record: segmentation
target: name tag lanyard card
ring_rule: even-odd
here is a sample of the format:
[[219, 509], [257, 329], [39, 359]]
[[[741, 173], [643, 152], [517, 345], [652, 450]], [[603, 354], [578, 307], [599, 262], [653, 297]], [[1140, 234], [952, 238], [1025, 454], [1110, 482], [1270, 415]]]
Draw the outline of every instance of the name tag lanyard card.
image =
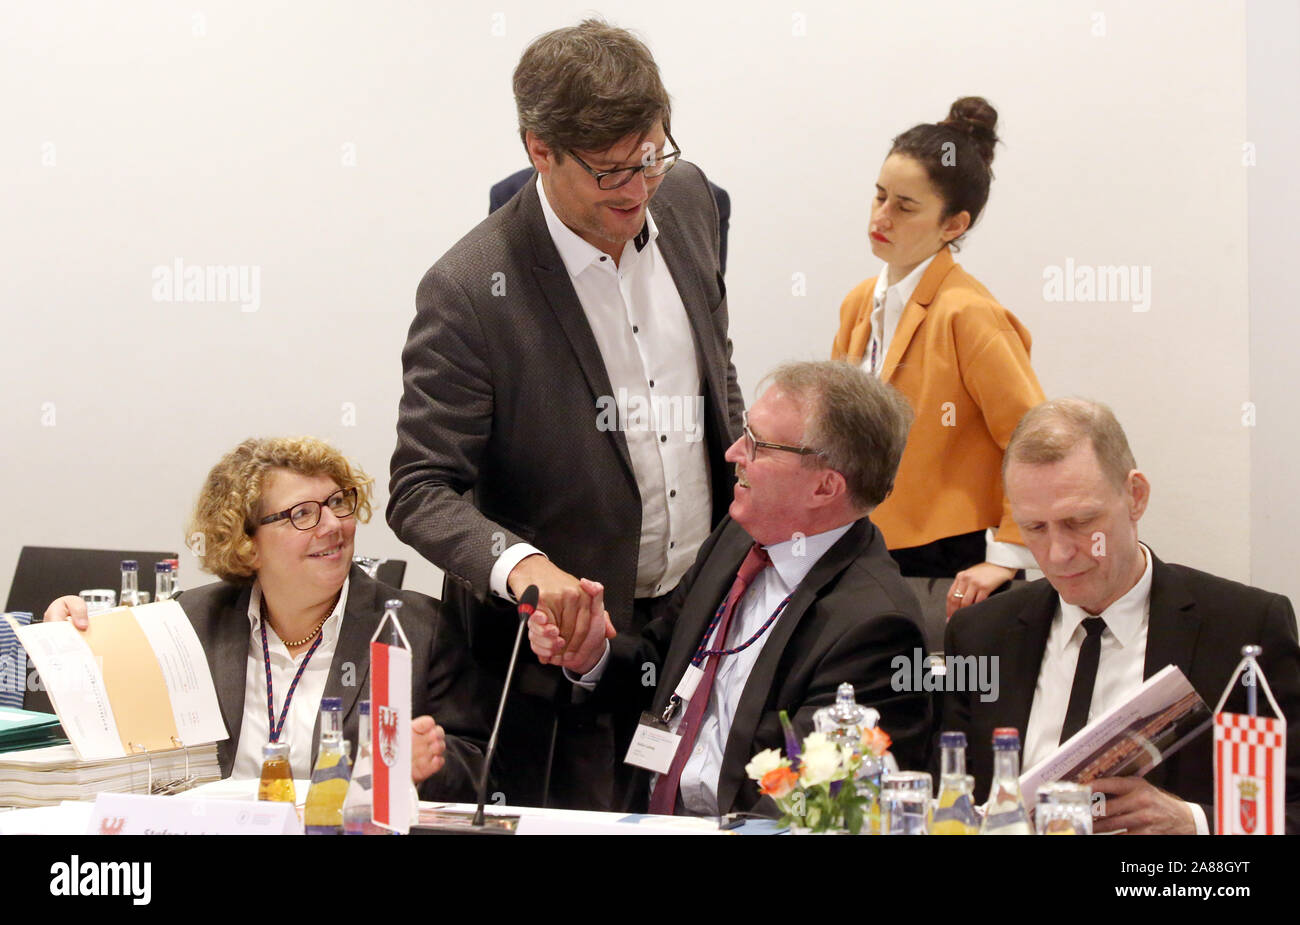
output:
[[[728, 604], [726, 599], [720, 604], [704, 633], [692, 658], [660, 716], [656, 717], [648, 713], [643, 714], [625, 762], [661, 774], [667, 773], [681, 741], [681, 733], [668, 730], [683, 703], [693, 698], [704, 675], [706, 660], [711, 657], [721, 658], [737, 654], [748, 648], [763, 636], [784, 610], [794, 595], [792, 591], [780, 603], [759, 629], [740, 645], [732, 648], [707, 648], [717, 629]], [[718, 640], [719, 647], [725, 640]]]

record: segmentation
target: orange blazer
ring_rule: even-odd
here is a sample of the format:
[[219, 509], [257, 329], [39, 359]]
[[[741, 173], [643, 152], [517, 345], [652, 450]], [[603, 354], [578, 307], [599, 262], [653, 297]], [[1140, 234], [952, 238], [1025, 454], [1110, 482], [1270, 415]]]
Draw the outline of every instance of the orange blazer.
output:
[[[1045, 399], [1030, 363], [1031, 336], [1025, 327], [954, 261], [947, 246], [934, 257], [905, 308], [884, 361], [882, 379], [903, 392], [916, 412], [892, 493], [871, 515], [891, 549], [907, 548], [995, 526], [997, 541], [1024, 544], [1003, 496], [1000, 471], [1003, 451], [1022, 414]], [[853, 288], [842, 305], [831, 357], [859, 364], [869, 343], [875, 277]]]

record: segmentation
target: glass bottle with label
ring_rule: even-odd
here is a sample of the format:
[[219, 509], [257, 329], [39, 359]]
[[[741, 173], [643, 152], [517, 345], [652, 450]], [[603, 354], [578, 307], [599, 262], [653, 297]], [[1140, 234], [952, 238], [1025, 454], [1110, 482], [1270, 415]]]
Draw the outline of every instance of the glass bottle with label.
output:
[[154, 598], [155, 602], [169, 600], [172, 595], [172, 571], [170, 563], [166, 560], [155, 563], [155, 587]]
[[135, 606], [138, 602], [138, 562], [134, 560], [121, 560], [121, 590], [118, 602], [119, 606]]
[[974, 835], [979, 833], [979, 822], [974, 806], [973, 796], [974, 778], [965, 773], [965, 756], [967, 741], [963, 732], [943, 732], [940, 737], [941, 753], [941, 770], [938, 800], [930, 830], [934, 835]]
[[350, 777], [350, 764], [345, 743], [342, 737], [342, 710], [341, 697], [322, 697], [320, 713], [320, 737], [317, 756], [304, 809], [304, 822], [306, 834], [341, 834], [343, 824], [342, 811]]
[[1027, 835], [1032, 833], [1019, 782], [1020, 766], [1020, 743], [1018, 729], [1002, 727], [993, 731], [994, 771], [989, 797], [980, 831], [980, 835]]
[[370, 701], [361, 701], [359, 705], [358, 738], [358, 752], [343, 806], [343, 832], [348, 835], [376, 835], [391, 834], [389, 830], [373, 823], [373, 788]]
[[271, 742], [263, 745], [263, 761], [258, 792], [258, 800], [295, 803], [295, 791], [289, 757], [289, 747], [287, 742]]

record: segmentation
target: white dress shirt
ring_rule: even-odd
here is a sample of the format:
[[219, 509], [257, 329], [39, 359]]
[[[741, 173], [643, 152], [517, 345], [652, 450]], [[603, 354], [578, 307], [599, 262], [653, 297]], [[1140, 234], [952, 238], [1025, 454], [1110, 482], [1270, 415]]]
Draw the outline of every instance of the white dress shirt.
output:
[[887, 284], [889, 268], [887, 264], [883, 266], [876, 279], [873, 295], [873, 309], [870, 320], [871, 335], [861, 363], [863, 370], [875, 376], [880, 376], [901, 317], [917, 286], [937, 254], [937, 252], [913, 269], [908, 275], [891, 286]]
[[[870, 318], [871, 334], [860, 368], [873, 375], [880, 376], [901, 317], [916, 289], [937, 253], [918, 265], [904, 278], [891, 286], [887, 285], [888, 265], [883, 265], [877, 277], [873, 293], [873, 310]], [[995, 530], [986, 530], [986, 552], [985, 561], [1013, 569], [1033, 569], [1037, 567], [1029, 550], [1025, 546], [994, 540]]]
[[[680, 782], [681, 804], [692, 815], [715, 816], [719, 814], [717, 792], [722, 763], [733, 721], [751, 671], [771, 633], [770, 628], [747, 649], [734, 655], [722, 657], [696, 739], [693, 751], [683, 768]], [[766, 547], [773, 566], [763, 570], [743, 595], [734, 612], [725, 645], [733, 647], [739, 645], [756, 632], [787, 596], [793, 592], [817, 562], [850, 528], [850, 524], [823, 533]], [[686, 713], [688, 702], [683, 702], [670, 728], [676, 731]], [[722, 648], [715, 637], [709, 648]]]
[[[592, 426], [614, 423], [624, 433], [641, 500], [642, 510], [635, 595], [650, 598], [671, 592], [687, 569], [710, 530], [712, 505], [705, 434], [703, 391], [692, 331], [683, 302], [657, 244], [658, 228], [648, 208], [644, 235], [626, 243], [618, 263], [567, 227], [554, 213], [539, 176], [536, 186], [548, 230], [564, 263], [600, 351], [613, 392], [602, 408], [592, 407]], [[526, 556], [541, 551], [522, 542], [506, 549], [495, 563], [490, 578], [492, 592], [510, 598], [506, 581], [512, 568]]]
[[[310, 779], [312, 770], [311, 761], [316, 721], [336, 647], [346, 604], [350, 579], [345, 579], [338, 601], [322, 627], [321, 639], [294, 692], [288, 715], [279, 739], [290, 744], [290, 762], [294, 779]], [[269, 740], [266, 679], [260, 631], [262, 624], [260, 583], [254, 582], [248, 610], [250, 629], [243, 714], [237, 750], [231, 776], [235, 778], [260, 778], [262, 764], [262, 748]], [[268, 621], [267, 640], [270, 657], [275, 716], [278, 723], [286, 694], [308, 649], [293, 657]]]
[[[1145, 557], [1145, 570], [1135, 586], [1098, 615], [1107, 623], [1100, 637], [1100, 655], [1087, 722], [1125, 700], [1143, 683], [1149, 623], [1149, 608], [1153, 566], [1151, 552], [1139, 543]], [[1029, 769], [1052, 754], [1059, 745], [1080, 651], [1086, 634], [1082, 624], [1091, 614], [1058, 598], [1058, 607], [1051, 626], [1041, 665], [1024, 741], [1024, 770]], [[1196, 821], [1198, 834], [1208, 834], [1207, 820], [1200, 805], [1189, 804]]]

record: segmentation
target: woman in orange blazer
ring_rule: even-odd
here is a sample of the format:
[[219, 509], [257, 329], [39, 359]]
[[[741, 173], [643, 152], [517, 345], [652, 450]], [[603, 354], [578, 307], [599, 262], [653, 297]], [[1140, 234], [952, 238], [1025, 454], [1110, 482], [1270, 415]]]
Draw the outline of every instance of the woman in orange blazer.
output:
[[947, 613], [981, 601], [1032, 562], [1001, 492], [1002, 451], [1024, 412], [1045, 398], [1029, 361], [1031, 338], [1025, 327], [952, 259], [951, 246], [975, 223], [988, 198], [997, 113], [982, 97], [956, 100], [944, 122], [918, 125], [894, 139], [877, 181], [870, 225], [871, 252], [886, 263], [880, 275], [856, 286], [843, 301], [832, 357], [860, 364], [906, 394], [916, 414], [892, 494], [871, 514], [905, 576], [953, 579], [945, 597]]

